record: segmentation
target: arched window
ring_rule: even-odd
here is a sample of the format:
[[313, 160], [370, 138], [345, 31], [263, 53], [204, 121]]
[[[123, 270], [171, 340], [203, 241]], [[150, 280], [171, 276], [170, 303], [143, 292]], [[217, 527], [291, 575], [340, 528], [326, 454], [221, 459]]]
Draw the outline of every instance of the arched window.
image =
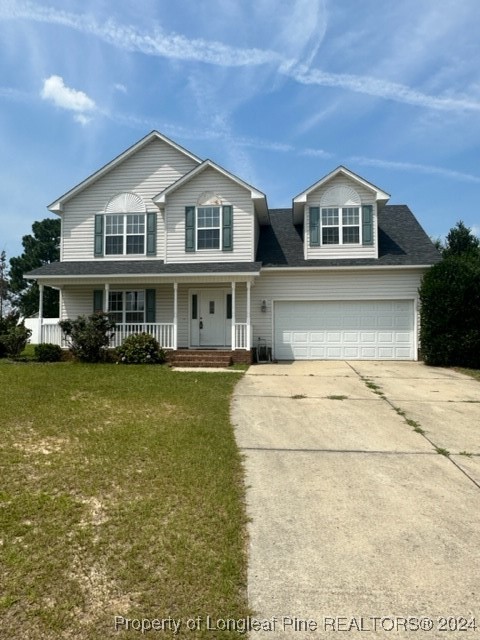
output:
[[130, 192], [125, 192], [116, 195], [108, 201], [105, 207], [105, 255], [144, 255], [146, 242], [146, 207], [142, 198], [137, 194]]

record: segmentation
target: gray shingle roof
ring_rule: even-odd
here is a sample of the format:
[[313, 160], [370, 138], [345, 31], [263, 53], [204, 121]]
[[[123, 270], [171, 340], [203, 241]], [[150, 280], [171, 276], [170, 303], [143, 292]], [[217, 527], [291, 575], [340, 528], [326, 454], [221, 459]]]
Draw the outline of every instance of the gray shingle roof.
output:
[[316, 267], [369, 266], [397, 266], [434, 264], [442, 258], [408, 207], [404, 205], [386, 205], [378, 213], [379, 239], [379, 258], [347, 259], [323, 259], [305, 260], [303, 246], [303, 227], [293, 225], [291, 209], [270, 209], [271, 227], [261, 227], [261, 232], [257, 257], [264, 267]]
[[198, 274], [233, 273], [241, 272], [246, 273], [259, 273], [262, 264], [258, 262], [206, 263], [193, 263], [167, 264], [159, 260], [98, 260], [92, 261], [76, 261], [56, 262], [44, 265], [26, 274], [33, 277], [42, 276], [68, 276], [137, 275], [141, 275]]
[[106, 260], [57, 262], [45, 265], [28, 273], [30, 277], [47, 276], [90, 276], [155, 275], [237, 273], [258, 273], [262, 267], [319, 267], [428, 265], [436, 263], [442, 258], [408, 207], [404, 205], [387, 205], [378, 213], [379, 237], [379, 258], [351, 259], [325, 259], [305, 260], [303, 249], [303, 228], [292, 224], [292, 209], [270, 209], [271, 226], [261, 226], [259, 243], [256, 262], [208, 263], [188, 263], [166, 264], [160, 260]]

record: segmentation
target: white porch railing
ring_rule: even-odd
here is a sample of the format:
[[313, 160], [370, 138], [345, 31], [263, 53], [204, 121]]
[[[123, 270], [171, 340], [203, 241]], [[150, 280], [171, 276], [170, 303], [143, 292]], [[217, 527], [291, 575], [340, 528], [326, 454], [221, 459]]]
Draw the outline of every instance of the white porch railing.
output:
[[[111, 342], [111, 347], [116, 347], [120, 345], [124, 339], [131, 335], [141, 333], [147, 333], [153, 336], [159, 343], [161, 348], [168, 349], [173, 349], [175, 344], [174, 335], [175, 331], [174, 327], [174, 323], [151, 323], [139, 324], [117, 324], [115, 327], [115, 332]], [[57, 320], [54, 325], [51, 320], [42, 322], [41, 335], [37, 342], [57, 344], [62, 347], [67, 347], [68, 343], [65, 339]]]
[[249, 325], [246, 323], [235, 323], [234, 328], [234, 339], [235, 341], [232, 347], [234, 349], [249, 349]]
[[64, 347], [66, 346], [63, 333], [59, 325], [57, 320], [56, 324], [44, 322], [42, 323], [40, 343], [49, 343], [58, 345]]
[[160, 346], [165, 349], [173, 349], [175, 341], [174, 336], [175, 327], [174, 323], [144, 323], [134, 324], [116, 324], [115, 329], [115, 333], [111, 342], [112, 347], [120, 346], [125, 339], [131, 335], [142, 333], [147, 333], [153, 336], [158, 342]]

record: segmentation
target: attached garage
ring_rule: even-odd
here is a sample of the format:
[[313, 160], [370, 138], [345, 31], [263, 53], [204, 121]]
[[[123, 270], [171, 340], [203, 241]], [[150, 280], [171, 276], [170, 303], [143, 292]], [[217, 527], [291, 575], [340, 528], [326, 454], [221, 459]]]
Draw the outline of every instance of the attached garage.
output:
[[415, 313], [413, 300], [381, 300], [379, 301], [275, 301], [274, 306], [274, 357], [279, 360], [307, 360], [312, 359], [357, 360], [415, 360]]

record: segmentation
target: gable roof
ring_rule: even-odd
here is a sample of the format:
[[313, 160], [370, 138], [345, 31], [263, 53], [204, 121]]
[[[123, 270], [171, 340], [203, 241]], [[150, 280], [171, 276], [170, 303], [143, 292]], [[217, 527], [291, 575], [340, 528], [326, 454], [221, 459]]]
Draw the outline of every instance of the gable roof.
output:
[[374, 193], [376, 201], [380, 204], [384, 204], [390, 199], [390, 195], [376, 186], [350, 170], [344, 166], [341, 165], [302, 192], [293, 199], [293, 212], [294, 224], [299, 224], [303, 221], [304, 209], [304, 204], [306, 203], [308, 195], [312, 192], [339, 175], [343, 175], [353, 180]]
[[47, 208], [54, 213], [61, 214], [64, 203], [72, 198], [85, 189], [97, 180], [102, 177], [154, 140], [159, 140], [167, 144], [197, 163], [202, 163], [201, 159], [165, 136], [157, 131], [153, 130], [139, 141], [98, 170], [50, 204]]
[[379, 258], [335, 259], [304, 259], [303, 226], [292, 224], [292, 209], [270, 209], [271, 227], [262, 227], [256, 259], [266, 267], [286, 268], [332, 267], [379, 266], [422, 266], [434, 264], [440, 260], [441, 256], [412, 213], [406, 205], [386, 205], [378, 211]]
[[264, 193], [256, 189], [241, 179], [214, 162], [210, 159], [206, 159], [161, 192], [152, 199], [157, 204], [161, 205], [166, 203], [166, 197], [188, 182], [208, 168], [215, 170], [245, 189], [250, 191], [251, 197], [254, 203], [255, 210], [259, 218], [260, 224], [268, 224], [269, 220], [268, 213], [268, 207], [266, 197]]

